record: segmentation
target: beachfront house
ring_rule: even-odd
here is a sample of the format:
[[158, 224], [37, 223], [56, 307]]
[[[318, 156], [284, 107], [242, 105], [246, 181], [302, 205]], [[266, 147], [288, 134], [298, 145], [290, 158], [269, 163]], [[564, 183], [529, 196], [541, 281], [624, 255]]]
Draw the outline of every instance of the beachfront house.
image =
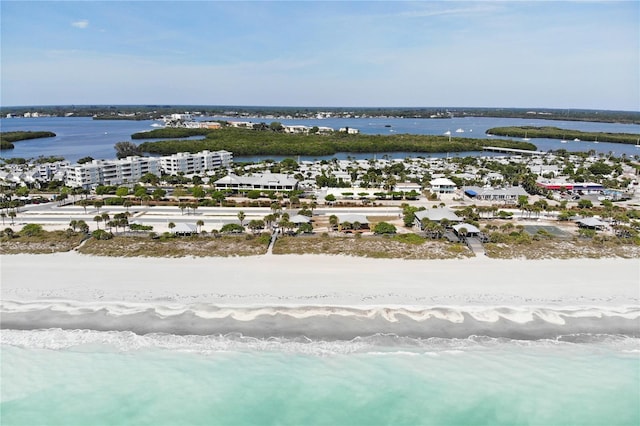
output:
[[339, 227], [339, 231], [346, 233], [357, 233], [369, 230], [369, 221], [365, 215], [355, 214], [340, 214], [337, 215]]
[[431, 192], [435, 193], [444, 194], [449, 193], [454, 193], [457, 187], [455, 183], [449, 179], [444, 177], [442, 178], [437, 178], [430, 181]]
[[597, 218], [593, 217], [587, 217], [577, 220], [577, 223], [580, 228], [584, 228], [598, 230], [604, 230], [607, 225], [605, 222], [603, 222]]
[[454, 211], [447, 207], [443, 207], [439, 208], [435, 208], [417, 211], [414, 215], [414, 224], [422, 230], [423, 229], [422, 224], [424, 219], [434, 222], [442, 223], [443, 221], [447, 221], [451, 223], [458, 223], [463, 221], [463, 218], [459, 217]]

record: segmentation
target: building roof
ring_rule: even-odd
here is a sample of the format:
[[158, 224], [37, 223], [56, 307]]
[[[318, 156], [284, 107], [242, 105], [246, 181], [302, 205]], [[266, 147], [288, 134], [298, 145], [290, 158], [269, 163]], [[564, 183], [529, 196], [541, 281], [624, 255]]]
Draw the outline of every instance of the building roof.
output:
[[309, 223], [311, 220], [312, 219], [307, 216], [301, 215], [295, 215], [291, 217], [290, 217], [289, 221], [295, 224], [305, 223]]
[[240, 185], [253, 186], [257, 185], [262, 186], [296, 186], [297, 180], [285, 174], [277, 173], [269, 173], [240, 176], [231, 173], [226, 176], [215, 181], [215, 185]]
[[578, 224], [589, 227], [595, 227], [606, 226], [606, 223], [599, 220], [599, 219], [592, 217], [587, 217], [577, 221]]
[[197, 228], [194, 224], [178, 222], [175, 227], [170, 231], [175, 234], [188, 233], [197, 233]]
[[436, 208], [419, 211], [415, 212], [415, 217], [420, 221], [425, 218], [426, 218], [432, 221], [439, 222], [445, 219], [450, 221], [454, 221], [459, 222], [463, 220], [461, 217], [457, 216], [454, 211], [446, 207]]
[[454, 182], [447, 178], [437, 178], [430, 181], [430, 185], [433, 186], [457, 186]]
[[517, 186], [505, 188], [492, 188], [473, 186], [466, 186], [463, 191], [471, 196], [491, 197], [500, 196], [513, 196], [528, 195], [524, 188]]
[[469, 233], [479, 233], [480, 231], [477, 227], [471, 224], [467, 223], [462, 223], [452, 226], [452, 228], [458, 233], [460, 229], [465, 228], [466, 228], [468, 234]]
[[340, 214], [338, 215], [337, 215], [339, 224], [340, 223], [348, 222], [351, 223], [358, 222], [362, 224], [368, 224], [369, 222], [366, 216], [357, 214]]

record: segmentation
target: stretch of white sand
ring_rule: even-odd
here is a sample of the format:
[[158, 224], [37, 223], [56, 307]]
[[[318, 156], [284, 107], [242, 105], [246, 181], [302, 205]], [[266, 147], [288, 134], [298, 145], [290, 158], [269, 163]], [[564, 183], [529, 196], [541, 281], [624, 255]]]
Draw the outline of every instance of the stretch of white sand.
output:
[[259, 305], [428, 306], [449, 306], [472, 305], [503, 306], [537, 305], [552, 306], [606, 306], [637, 305], [640, 301], [640, 263], [638, 259], [516, 260], [493, 260], [485, 258], [462, 260], [384, 260], [336, 256], [299, 255], [222, 258], [119, 258], [87, 256], [72, 252], [46, 255], [6, 255], [1, 258], [1, 299], [6, 301], [71, 300], [86, 302], [144, 302], [207, 303], [223, 305]]

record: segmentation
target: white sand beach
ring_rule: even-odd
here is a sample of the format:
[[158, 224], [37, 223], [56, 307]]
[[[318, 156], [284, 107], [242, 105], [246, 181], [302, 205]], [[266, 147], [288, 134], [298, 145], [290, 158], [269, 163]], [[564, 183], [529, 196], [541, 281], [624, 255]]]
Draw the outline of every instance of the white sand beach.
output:
[[70, 300], [85, 302], [172, 302], [185, 304], [202, 303], [221, 305], [277, 306], [324, 305], [357, 306], [465, 306], [473, 305], [496, 306], [607, 306], [637, 305], [640, 300], [640, 262], [636, 259], [506, 260], [479, 258], [464, 260], [405, 260], [373, 259], [337, 256], [299, 255], [222, 258], [116, 258], [87, 256], [73, 252], [42, 255], [4, 255], [1, 260], [1, 297], [3, 301]]

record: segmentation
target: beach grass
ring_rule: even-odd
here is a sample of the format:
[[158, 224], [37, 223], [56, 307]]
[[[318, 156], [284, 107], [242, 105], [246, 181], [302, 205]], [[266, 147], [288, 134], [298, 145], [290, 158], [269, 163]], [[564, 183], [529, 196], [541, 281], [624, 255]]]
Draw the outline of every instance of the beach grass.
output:
[[560, 259], [583, 258], [640, 258], [640, 246], [630, 241], [626, 243], [621, 239], [616, 238], [606, 239], [576, 238], [570, 239], [554, 239], [532, 240], [525, 243], [485, 243], [484, 247], [487, 257], [498, 259]]
[[278, 239], [273, 249], [273, 254], [279, 255], [294, 254], [309, 254], [342, 255], [373, 258], [426, 259], [448, 259], [473, 257], [473, 255], [467, 247], [461, 244], [453, 244], [448, 242], [427, 240], [416, 235], [417, 238], [397, 236], [393, 237], [373, 236], [360, 237], [350, 236], [310, 236], [282, 237]]
[[16, 254], [20, 253], [39, 254], [62, 252], [66, 252], [72, 250], [80, 244], [86, 235], [78, 232], [58, 231], [43, 231], [35, 235], [31, 236], [21, 235], [17, 233], [11, 236], [3, 235], [0, 239], [0, 254]]
[[209, 237], [182, 237], [166, 239], [152, 239], [147, 236], [136, 237], [132, 236], [117, 236], [109, 240], [100, 240], [92, 239], [88, 241], [77, 250], [81, 253], [90, 255], [118, 257], [218, 257], [241, 256], [252, 256], [265, 254], [267, 246], [261, 238], [245, 235], [237, 236], [222, 236], [217, 238]]

